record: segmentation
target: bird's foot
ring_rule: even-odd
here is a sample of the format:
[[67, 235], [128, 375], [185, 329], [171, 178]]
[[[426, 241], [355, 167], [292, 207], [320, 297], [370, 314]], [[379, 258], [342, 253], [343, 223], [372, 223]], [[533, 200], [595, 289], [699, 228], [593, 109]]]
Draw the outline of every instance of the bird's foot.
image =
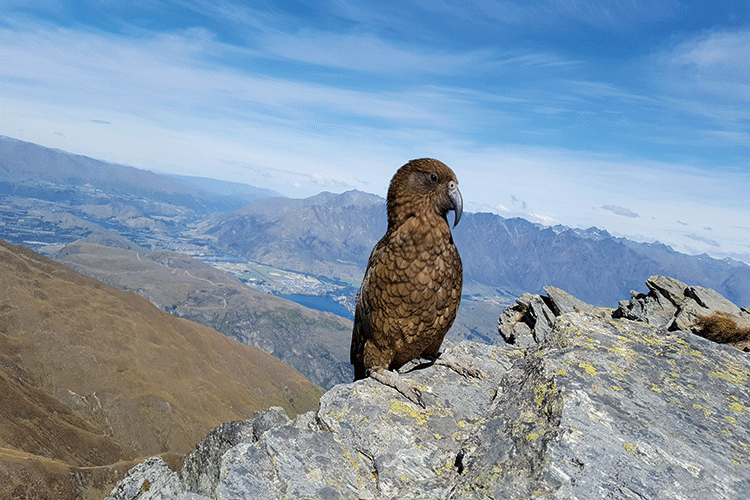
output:
[[434, 364], [442, 365], [451, 369], [467, 378], [470, 377], [481, 378], [481, 373], [470, 364], [468, 365], [463, 362], [456, 356], [450, 353], [444, 352], [438, 355], [434, 360]]
[[412, 402], [426, 409], [426, 406], [423, 400], [421, 391], [415, 387], [413, 385], [409, 380], [401, 377], [396, 371], [384, 370], [378, 371], [372, 369], [369, 373], [370, 377], [387, 386], [394, 388]]

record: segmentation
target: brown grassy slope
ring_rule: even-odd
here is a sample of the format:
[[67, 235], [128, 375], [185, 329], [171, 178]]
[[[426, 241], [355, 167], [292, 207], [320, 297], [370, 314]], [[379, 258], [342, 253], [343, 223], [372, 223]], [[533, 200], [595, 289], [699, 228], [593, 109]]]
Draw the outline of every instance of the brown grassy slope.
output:
[[225, 421], [248, 418], [255, 410], [274, 405], [284, 406], [291, 415], [315, 408], [322, 391], [289, 366], [254, 348], [240, 344], [212, 330], [162, 312], [135, 293], [121, 291], [75, 272], [30, 250], [0, 240], [0, 345], [4, 347], [0, 355], [0, 362], [16, 366], [33, 376], [41, 389], [72, 408], [77, 416], [101, 429], [126, 448], [132, 448], [140, 456], [169, 451], [183, 453], [189, 450], [213, 427]]
[[0, 447], [25, 451], [38, 456], [59, 460], [71, 465], [81, 467], [115, 463], [121, 459], [134, 456], [134, 450], [125, 449], [112, 439], [104, 435], [102, 430], [74, 414], [70, 408], [40, 390], [24, 375], [6, 367], [0, 367]]
[[[100, 500], [107, 496], [117, 482], [124, 477], [129, 470], [141, 461], [121, 461], [111, 465], [92, 467], [75, 467], [64, 462], [11, 449], [0, 448], [0, 499], [11, 499]], [[180, 470], [181, 458], [175, 455], [168, 454], [162, 456], [173, 470]]]
[[349, 371], [349, 344], [353, 322], [330, 313], [312, 310], [290, 301], [252, 289], [236, 278], [207, 264], [183, 254], [167, 251], [143, 253], [127, 249], [108, 247], [80, 240], [65, 246], [54, 258], [76, 270], [118, 288], [135, 291], [162, 309], [217, 330], [227, 336], [257, 347], [290, 364], [320, 386], [327, 386], [350, 380], [351, 374], [347, 372], [345, 377], [334, 377], [343, 367]]

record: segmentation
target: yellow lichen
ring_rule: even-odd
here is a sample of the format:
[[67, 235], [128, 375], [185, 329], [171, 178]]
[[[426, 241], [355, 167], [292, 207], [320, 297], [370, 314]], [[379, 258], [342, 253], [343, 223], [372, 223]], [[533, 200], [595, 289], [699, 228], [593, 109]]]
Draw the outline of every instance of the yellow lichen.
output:
[[698, 410], [702, 410], [704, 412], [704, 416], [706, 417], [710, 416], [713, 412], [707, 407], [705, 407], [699, 404], [693, 404], [693, 408]]
[[750, 374], [743, 370], [735, 368], [730, 366], [724, 371], [716, 371], [709, 373], [709, 376], [716, 378], [720, 378], [728, 381], [734, 384], [738, 385], [742, 385], [746, 383], [750, 378]]
[[426, 423], [428, 419], [431, 415], [431, 412], [419, 412], [413, 409], [412, 407], [401, 401], [395, 401], [390, 405], [390, 410], [394, 412], [405, 414], [417, 420], [420, 425]]
[[626, 442], [623, 446], [626, 451], [630, 453], [635, 453], [638, 451], [638, 447], [635, 445], [627, 443]]
[[595, 367], [590, 363], [586, 362], [581, 362], [578, 366], [586, 371], [586, 373], [592, 376], [596, 376], [597, 372]]
[[738, 402], [734, 402], [729, 404], [729, 408], [731, 409], [736, 413], [744, 415], [747, 411], [746, 407], [740, 403]]

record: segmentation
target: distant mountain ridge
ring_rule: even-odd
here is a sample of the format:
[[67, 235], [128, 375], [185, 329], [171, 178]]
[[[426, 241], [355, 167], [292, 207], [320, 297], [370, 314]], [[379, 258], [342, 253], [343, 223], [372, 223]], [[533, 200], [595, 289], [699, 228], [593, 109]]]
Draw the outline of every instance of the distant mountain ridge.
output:
[[[46, 198], [54, 190], [38, 183], [59, 185], [63, 195], [72, 198], [81, 194], [64, 190], [66, 186], [88, 186], [115, 196], [135, 196], [186, 207], [202, 214], [229, 210], [273, 196], [282, 196], [274, 191], [240, 184], [208, 179], [174, 175], [162, 175], [146, 170], [114, 164], [6, 137], [0, 137], [0, 193]], [[95, 192], [81, 202], [96, 202]]]
[[371, 249], [384, 232], [386, 221], [385, 205], [381, 197], [358, 191], [349, 191], [339, 195], [326, 192], [304, 199], [272, 198], [228, 212], [211, 216], [197, 226], [196, 232], [213, 238], [223, 250], [248, 259], [287, 269], [360, 282]]
[[[623, 238], [616, 238], [599, 229], [576, 230], [562, 226], [544, 227], [519, 218], [507, 219], [491, 213], [466, 213], [452, 232], [464, 264], [465, 287], [474, 283], [509, 297], [518, 296], [527, 291], [536, 292], [549, 285], [568, 290], [583, 300], [596, 305], [611, 306], [634, 290], [639, 292], [648, 276], [662, 274], [717, 290], [740, 305], [750, 304], [750, 266], [730, 259], [716, 260], [705, 255], [691, 256], [679, 253], [662, 244], [637, 243]], [[370, 251], [386, 231], [385, 199], [355, 190], [338, 195], [325, 193], [302, 200], [273, 198], [229, 212], [214, 215], [198, 225], [197, 231], [215, 239], [217, 245], [225, 251], [254, 260], [302, 272], [316, 273], [354, 280], [361, 280]]]
[[[196, 190], [196, 179], [170, 178], [128, 167], [122, 167], [6, 138], [0, 140], [0, 202], [10, 189], [14, 203], [28, 199], [56, 198], [41, 217], [27, 206], [11, 214], [4, 227], [0, 212], [0, 234], [18, 242], [51, 239], [61, 232], [74, 233], [62, 243], [68, 243], [92, 234], [92, 223], [99, 224], [103, 231], [116, 232], [142, 246], [188, 252], [194, 255], [215, 256], [232, 255], [284, 269], [346, 280], [357, 286], [373, 246], [386, 230], [385, 202], [380, 196], [354, 191], [341, 194], [324, 193], [305, 199], [272, 197], [250, 204], [244, 196], [251, 191], [265, 197], [273, 193], [235, 185], [204, 183], [208, 191], [226, 187], [227, 196]], [[526, 292], [537, 292], [549, 284], [566, 290], [595, 305], [611, 305], [633, 290], [641, 292], [644, 281], [651, 275], [660, 274], [715, 289], [739, 305], [750, 305], [750, 266], [737, 261], [681, 254], [664, 245], [639, 243], [616, 237], [596, 228], [573, 229], [562, 226], [544, 227], [519, 218], [509, 219], [490, 213], [466, 213], [453, 233], [464, 263], [466, 294], [497, 295], [509, 300]], [[44, 235], [14, 228], [28, 213], [45, 225]], [[84, 182], [110, 190], [106, 193], [92, 192], [63, 183]], [[72, 196], [78, 197], [74, 203], [59, 203]], [[36, 185], [45, 182], [60, 182], [52, 187]]]

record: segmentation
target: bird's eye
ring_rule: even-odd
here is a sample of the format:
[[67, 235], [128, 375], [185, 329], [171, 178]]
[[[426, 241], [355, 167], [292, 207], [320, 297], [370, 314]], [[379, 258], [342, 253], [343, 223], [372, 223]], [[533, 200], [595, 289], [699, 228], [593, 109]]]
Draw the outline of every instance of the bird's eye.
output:
[[429, 179], [431, 184], [437, 184], [439, 180], [438, 174], [433, 172], [433, 173], [430, 174]]

